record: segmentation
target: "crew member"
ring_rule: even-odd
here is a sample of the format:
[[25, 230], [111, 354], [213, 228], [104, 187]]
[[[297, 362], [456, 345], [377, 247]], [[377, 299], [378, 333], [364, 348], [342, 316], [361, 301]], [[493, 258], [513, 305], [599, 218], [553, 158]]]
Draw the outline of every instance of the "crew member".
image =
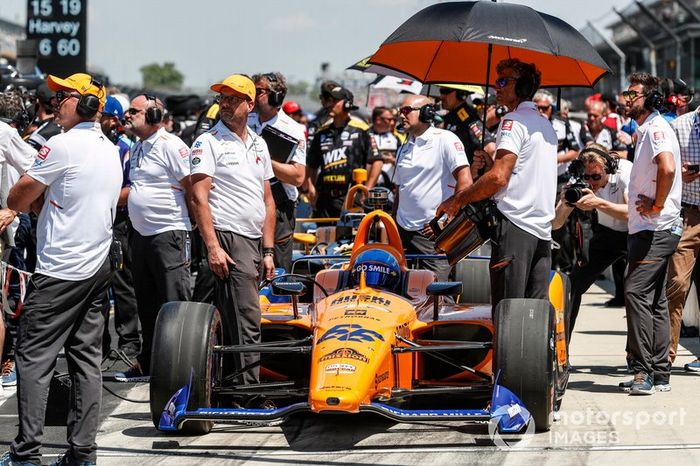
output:
[[272, 180], [271, 187], [276, 207], [275, 236], [275, 251], [274, 260], [276, 265], [291, 273], [296, 206], [299, 195], [298, 189], [304, 181], [306, 164], [306, 139], [304, 127], [297, 123], [280, 109], [287, 91], [286, 78], [280, 73], [267, 73], [252, 76], [256, 87], [255, 113], [249, 114], [248, 125], [256, 134], [265, 136], [263, 130], [269, 125], [297, 142], [291, 151], [287, 148], [276, 148], [280, 153], [275, 153], [270, 145], [272, 169], [276, 179]]
[[[465, 204], [494, 197], [499, 214], [500, 220], [493, 237], [490, 268], [492, 292], [492, 304], [494, 308], [502, 298], [528, 298], [547, 299], [551, 251], [551, 222], [554, 217], [557, 161], [557, 136], [551, 124], [540, 115], [532, 98], [540, 84], [541, 75], [534, 65], [521, 62], [517, 59], [505, 59], [497, 65], [498, 77], [495, 82], [498, 103], [506, 106], [512, 111], [503, 117], [497, 136], [495, 160], [489, 170], [472, 185], [441, 204], [437, 213], [445, 212], [452, 218]], [[482, 151], [477, 151], [486, 160], [491, 159]]]
[[142, 346], [136, 363], [126, 371], [114, 374], [117, 381], [137, 382], [149, 380], [152, 342], [157, 316], [162, 305], [171, 301], [188, 301], [191, 295], [189, 270], [191, 249], [190, 238], [191, 227], [186, 200], [186, 193], [190, 188], [190, 150], [180, 138], [167, 132], [162, 126], [163, 104], [157, 97], [142, 94], [132, 100], [125, 116], [126, 128], [140, 139], [131, 152], [130, 160], [129, 187], [123, 188], [122, 196], [126, 196], [129, 215], [133, 228], [130, 244], [133, 280], [142, 332]]
[[395, 130], [395, 117], [388, 107], [378, 106], [373, 109], [372, 118], [372, 125], [369, 131], [371, 136], [378, 151], [382, 158], [382, 163], [381, 170], [377, 170], [369, 176], [369, 183], [372, 185], [378, 185], [389, 187], [394, 173], [396, 161], [396, 154], [398, 149], [405, 140], [405, 135], [399, 135]]
[[[216, 275], [214, 301], [221, 313], [227, 344], [260, 344], [260, 324], [261, 316], [257, 287], [260, 277], [262, 245], [263, 278], [271, 278], [274, 273], [274, 238], [275, 206], [269, 182], [274, 175], [266, 142], [246, 125], [249, 114], [254, 108], [256, 95], [255, 84], [245, 75], [234, 74], [211, 86], [212, 90], [220, 94], [220, 120], [211, 130], [197, 138], [194, 144], [191, 162], [192, 172], [192, 202], [197, 223], [207, 250], [210, 269]], [[258, 353], [237, 353], [236, 369], [254, 365], [259, 359]], [[254, 384], [259, 382], [259, 366], [242, 373], [239, 379], [244, 383]]]
[[440, 99], [442, 108], [449, 111], [443, 118], [445, 129], [456, 134], [464, 146], [470, 165], [473, 161], [475, 151], [482, 148], [482, 137], [483, 135], [483, 149], [492, 156], [495, 151], [495, 141], [491, 133], [487, 129], [485, 135], [482, 134], [484, 131], [482, 120], [475, 110], [467, 103], [466, 98], [468, 93], [464, 91], [449, 87], [440, 87]]
[[[131, 256], [128, 241], [132, 228], [128, 218], [128, 212], [126, 206], [128, 193], [130, 164], [129, 158], [130, 142], [124, 135], [124, 131], [121, 122], [124, 117], [124, 110], [120, 102], [115, 97], [110, 95], [106, 99], [100, 122], [103, 133], [118, 147], [123, 176], [122, 190], [113, 228], [114, 238], [121, 245], [123, 257], [123, 268], [114, 272], [111, 289], [114, 301], [114, 324], [118, 339], [118, 349], [123, 352], [126, 357], [134, 358], [140, 353], [140, 341], [138, 312], [132, 276]], [[103, 339], [103, 353], [107, 355], [111, 346], [111, 338], [109, 330], [109, 323], [107, 322]]]
[[[403, 126], [409, 136], [406, 144], [401, 147], [397, 155], [397, 164], [394, 181], [398, 188], [396, 215], [396, 220], [403, 245], [407, 253], [428, 254], [435, 254], [435, 247], [428, 224], [435, 216], [439, 204], [457, 191], [462, 191], [473, 183], [463, 144], [455, 134], [446, 130], [432, 127], [435, 109], [428, 96], [408, 96], [399, 111]], [[447, 281], [450, 271], [450, 265], [445, 260], [423, 260], [424, 267], [435, 272], [439, 281]]]
[[[588, 260], [585, 264], [577, 262], [569, 276], [571, 282], [572, 294], [571, 315], [568, 319], [567, 342], [571, 337], [583, 295], [606, 268], [618, 261], [625, 260], [627, 253], [627, 219], [629, 182], [632, 163], [624, 159], [620, 160], [612, 157], [604, 146], [597, 144], [591, 144], [582, 151], [578, 159], [584, 166], [583, 180], [589, 184], [590, 188], [582, 188], [580, 199], [571, 205], [562, 194], [555, 210], [555, 217], [552, 228], [559, 229], [574, 210], [597, 211], [597, 221], [593, 225], [593, 234], [589, 245]], [[568, 184], [562, 190], [567, 191]]]
[[102, 334], [109, 308], [108, 291], [112, 269], [109, 255], [112, 238], [112, 226], [122, 180], [117, 149], [103, 134], [97, 121], [105, 99], [105, 88], [86, 74], [78, 73], [62, 79], [49, 75], [48, 84], [57, 94], [57, 121], [67, 132], [51, 138], [37, 153], [35, 163], [11, 190], [8, 200], [9, 209], [27, 212], [32, 204], [41, 206], [38, 223], [38, 265], [32, 277], [27, 301], [21, 314], [16, 356], [17, 373], [20, 382], [18, 388], [19, 431], [5, 456], [0, 460], [5, 464], [16, 462], [41, 463], [40, 451], [49, 386], [59, 352], [64, 349], [72, 385], [67, 426], [69, 449], [58, 464], [96, 464], [97, 446], [95, 441], [98, 430], [102, 388], [101, 360]]
[[[309, 149], [307, 160], [306, 184], [310, 201], [315, 207], [315, 217], [338, 217], [341, 210], [352, 179], [352, 171], [356, 168], [367, 168], [369, 174], [381, 169], [382, 160], [368, 132], [368, 125], [350, 117], [350, 111], [357, 108], [353, 102], [353, 94], [345, 88], [338, 86], [331, 90], [330, 94], [335, 101], [329, 113], [333, 120], [317, 132]], [[373, 187], [368, 180], [367, 188]]]
[[630, 85], [623, 95], [626, 100], [625, 113], [638, 124], [635, 158], [630, 178], [628, 219], [628, 265], [625, 281], [625, 295], [628, 333], [627, 346], [631, 368], [635, 374], [634, 379], [623, 384], [629, 386], [631, 395], [651, 395], [657, 390], [664, 391], [670, 390], [669, 333], [669, 315], [666, 291], [667, 263], [677, 246], [683, 229], [680, 216], [681, 200], [681, 165], [679, 143], [670, 125], [656, 109], [661, 106], [662, 97], [658, 90], [658, 79], [646, 73], [634, 73], [629, 77]]

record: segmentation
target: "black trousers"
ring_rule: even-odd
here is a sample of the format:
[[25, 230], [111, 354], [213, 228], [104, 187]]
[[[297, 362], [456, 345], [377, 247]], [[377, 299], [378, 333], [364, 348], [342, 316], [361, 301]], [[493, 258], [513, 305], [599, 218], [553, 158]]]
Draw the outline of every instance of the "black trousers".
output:
[[[221, 313], [226, 344], [250, 344], [261, 343], [261, 313], [258, 294], [258, 283], [260, 275], [261, 259], [261, 239], [252, 239], [230, 232], [217, 230], [216, 234], [220, 245], [237, 264], [229, 267], [229, 276], [225, 279], [220, 279], [216, 276], [214, 299], [215, 305]], [[260, 359], [259, 353], [234, 353], [234, 370], [238, 370], [255, 363]], [[254, 384], [259, 382], [259, 365], [237, 377], [240, 383]]]
[[131, 246], [134, 286], [138, 307], [138, 313], [142, 330], [142, 344], [141, 351], [137, 359], [144, 373], [148, 374], [150, 370], [151, 349], [157, 315], [162, 305], [171, 301], [189, 301], [191, 296], [190, 285], [190, 257], [189, 232], [181, 230], [168, 231], [152, 236], [143, 236], [134, 230], [131, 237]]
[[109, 309], [108, 290], [112, 270], [108, 257], [94, 276], [81, 281], [68, 281], [37, 274], [31, 278], [27, 302], [21, 314], [15, 359], [18, 379], [18, 407], [19, 433], [10, 446], [10, 451], [15, 458], [39, 463], [41, 458], [40, 452], [49, 387], [60, 349], [64, 348], [71, 381], [70, 403], [67, 426], [67, 439], [70, 446], [70, 455], [77, 461], [96, 461], [97, 447], [95, 440], [99, 422], [102, 388], [101, 362], [102, 358], [102, 338], [105, 319]]
[[[435, 250], [435, 242], [418, 231], [412, 231], [406, 230], [397, 224], [401, 241], [406, 253], [411, 254], [428, 254], [433, 255], [437, 254]], [[432, 271], [436, 273], [438, 281], [448, 281], [451, 270], [451, 268], [447, 260], [429, 260], [421, 260], [421, 267]]]
[[492, 304], [494, 309], [501, 300], [507, 298], [525, 298], [548, 299], [549, 280], [551, 265], [551, 241], [543, 240], [517, 227], [501, 214], [492, 243], [492, 253], [490, 263], [490, 269]]
[[288, 200], [287, 201], [278, 203], [276, 210], [276, 218], [274, 238], [274, 260], [276, 267], [284, 268], [287, 273], [291, 273], [293, 249], [293, 235], [295, 228], [296, 203]]
[[610, 265], [625, 261], [627, 254], [627, 232], [616, 231], [602, 225], [596, 225], [593, 229], [593, 235], [589, 243], [588, 262], [582, 265], [576, 264], [570, 274], [572, 299], [571, 314], [568, 319], [567, 336], [569, 342], [573, 331], [581, 303], [582, 296], [596, 280], [601, 273]]
[[314, 211], [314, 217], [321, 218], [334, 218], [339, 217], [345, 201], [345, 195], [338, 197], [332, 197], [326, 192], [319, 192]]
[[670, 326], [666, 287], [668, 260], [677, 247], [680, 237], [671, 233], [671, 230], [651, 231], [646, 230], [628, 236], [628, 265], [625, 281], [625, 293], [628, 334], [627, 347], [632, 369], [636, 373], [643, 372], [652, 376], [655, 384], [664, 384], [669, 382], [671, 365], [669, 360]]
[[[114, 240], [121, 242], [123, 257], [123, 269], [115, 271], [112, 280], [111, 287], [114, 300], [114, 317], [115, 329], [118, 336], [118, 348], [136, 352], [140, 352], [140, 341], [138, 311], [132, 276], [132, 268], [131, 253], [128, 239], [132, 228], [126, 212], [118, 212], [113, 226], [113, 232]], [[103, 341], [103, 354], [107, 353], [111, 346], [111, 337], [109, 331], [109, 318], [105, 326]]]

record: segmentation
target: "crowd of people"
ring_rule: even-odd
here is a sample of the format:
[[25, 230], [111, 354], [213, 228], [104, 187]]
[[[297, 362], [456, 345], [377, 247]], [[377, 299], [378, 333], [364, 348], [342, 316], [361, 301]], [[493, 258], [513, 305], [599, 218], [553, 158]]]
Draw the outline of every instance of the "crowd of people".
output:
[[[677, 354], [682, 312], [700, 246], [700, 137], [698, 113], [689, 109], [693, 94], [683, 82], [635, 72], [620, 97], [593, 95], [585, 101], [586, 119], [570, 118], [570, 104], [539, 88], [541, 75], [535, 66], [512, 58], [498, 63], [493, 95], [470, 93], [447, 86], [439, 88], [439, 98], [407, 94], [398, 108], [375, 107], [368, 122], [359, 117], [352, 92], [337, 82], [324, 81], [320, 88], [321, 109], [312, 116], [287, 97], [287, 81], [282, 73], [234, 74], [210, 86], [217, 98], [186, 122], [175, 125], [165, 102], [150, 93], [127, 96], [81, 72], [65, 78], [51, 76], [30, 98], [11, 92], [0, 95], [0, 227], [10, 300], [3, 299], [5, 321], [0, 327], [4, 387], [18, 385], [19, 432], [0, 464], [38, 464], [47, 394], [59, 351], [64, 347], [73, 386], [68, 426], [69, 452], [56, 464], [94, 464], [101, 393], [101, 361], [113, 351], [135, 360], [132, 366], [114, 377], [123, 382], [149, 382], [152, 340], [159, 311], [166, 302], [192, 300], [213, 303], [220, 310], [227, 342], [249, 344], [260, 342], [259, 282], [280, 267], [290, 271], [298, 204], [307, 201], [317, 217], [339, 217], [356, 167], [368, 170], [367, 187], [384, 186], [394, 190], [394, 215], [406, 252], [434, 254], [434, 236], [428, 222], [444, 213], [451, 219], [466, 205], [491, 199], [496, 220], [491, 239], [491, 302], [494, 307], [504, 298], [547, 298], [551, 268], [570, 274], [573, 310], [567, 318], [567, 334], [571, 339], [582, 296], [606, 268], [612, 265], [617, 292], [609, 304], [627, 307], [627, 363], [634, 377], [620, 386], [635, 396], [670, 390], [670, 370]], [[451, 270], [444, 260], [425, 261], [440, 281], [448, 280]], [[110, 342], [108, 289], [113, 297], [117, 343]], [[261, 409], [275, 408], [272, 401], [255, 396], [240, 405]], [[255, 366], [257, 354], [239, 353], [238, 368]], [[239, 383], [259, 383], [257, 368], [242, 372]], [[700, 360], [686, 365], [686, 370], [700, 372]]]

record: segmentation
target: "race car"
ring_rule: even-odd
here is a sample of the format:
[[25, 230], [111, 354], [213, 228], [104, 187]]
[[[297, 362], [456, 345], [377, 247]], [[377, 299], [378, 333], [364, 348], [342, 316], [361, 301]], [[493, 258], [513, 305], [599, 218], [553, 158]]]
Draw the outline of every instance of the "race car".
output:
[[[360, 224], [350, 259], [343, 267], [323, 270], [312, 277], [281, 275], [271, 284], [275, 293], [288, 296], [290, 302], [268, 303], [262, 310], [262, 343], [254, 345], [236, 345], [228, 337], [218, 310], [208, 304], [185, 302], [168, 303], [159, 312], [154, 339], [150, 386], [152, 423], [160, 430], [198, 435], [208, 433], [216, 422], [270, 422], [299, 412], [328, 413], [376, 413], [401, 422], [434, 420], [492, 423], [502, 432], [518, 432], [533, 425], [540, 431], [548, 430], [565, 391], [568, 378], [564, 317], [568, 307], [566, 276], [553, 272], [549, 300], [513, 299], [502, 300], [493, 312], [490, 303], [446, 303], [445, 297], [461, 295], [463, 282], [437, 282], [431, 270], [409, 269], [395, 222], [387, 213], [377, 210], [367, 215]], [[234, 367], [232, 355], [244, 352], [260, 353], [260, 384], [242, 385], [238, 376], [253, 367]], [[262, 397], [274, 401], [274, 409], [242, 407], [240, 400]], [[386, 231], [387, 243], [371, 242], [371, 231], [380, 222]]]

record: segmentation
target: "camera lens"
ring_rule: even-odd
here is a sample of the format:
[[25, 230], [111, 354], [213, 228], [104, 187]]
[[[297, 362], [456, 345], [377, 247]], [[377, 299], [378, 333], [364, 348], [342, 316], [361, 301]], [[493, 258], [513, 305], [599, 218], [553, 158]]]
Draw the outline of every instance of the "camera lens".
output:
[[582, 198], [584, 194], [581, 188], [577, 187], [573, 187], [568, 189], [564, 192], [564, 197], [568, 203], [573, 204], [577, 202]]

